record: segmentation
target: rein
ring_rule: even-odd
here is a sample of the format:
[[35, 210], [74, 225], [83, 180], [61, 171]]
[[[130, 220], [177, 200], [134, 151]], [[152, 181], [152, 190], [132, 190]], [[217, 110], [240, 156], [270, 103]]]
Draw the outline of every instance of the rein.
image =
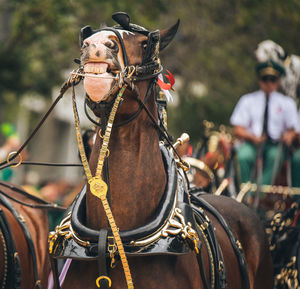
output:
[[26, 161], [22, 161], [21, 163], [19, 162], [9, 162], [8, 164], [4, 165], [0, 168], [0, 170], [4, 169], [8, 167], [16, 167], [21, 164], [24, 165], [29, 165], [44, 166], [65, 167], [82, 167], [82, 164], [78, 163], [56, 163], [44, 162]]
[[49, 109], [46, 113], [33, 131], [27, 139], [16, 152], [5, 161], [4, 161], [0, 163], [0, 167], [2, 168], [2, 166], [10, 162], [16, 158], [22, 152], [29, 142], [34, 136], [43, 124], [50, 114], [56, 105], [60, 100], [63, 96], [64, 94], [70, 86], [70, 82], [68, 79], [62, 86], [60, 90], [60, 92], [58, 96], [53, 103]]
[[0, 194], [14, 201], [15, 202], [28, 207], [36, 209], [51, 209], [64, 211], [67, 209], [66, 208], [53, 203], [49, 203], [37, 197], [26, 192], [26, 191], [19, 188], [15, 186], [0, 181], [0, 186], [2, 186], [12, 190], [30, 199], [39, 203], [41, 204], [34, 204], [26, 203], [15, 198], [7, 194], [1, 190], [0, 189]]
[[[81, 78], [77, 76], [73, 76], [64, 82], [60, 90], [60, 92], [58, 96], [52, 104], [48, 110], [34, 129], [29, 136], [16, 152], [11, 152], [8, 156], [6, 160], [0, 163], [0, 170], [10, 166], [17, 167], [22, 164], [42, 165], [55, 166], [79, 166], [76, 164], [60, 164], [46, 163], [38, 162], [40, 163], [30, 162], [23, 162], [21, 157], [21, 153], [44, 123], [52, 111], [68, 89], [71, 85], [76, 85], [80, 82]], [[17, 163], [11, 163], [11, 161], [15, 159], [18, 155], [20, 157], [20, 161]]]

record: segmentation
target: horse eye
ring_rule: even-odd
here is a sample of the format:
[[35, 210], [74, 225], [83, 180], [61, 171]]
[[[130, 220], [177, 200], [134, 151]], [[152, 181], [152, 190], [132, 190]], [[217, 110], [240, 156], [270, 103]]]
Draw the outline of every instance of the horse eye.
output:
[[117, 43], [114, 39], [110, 39], [112, 40], [106, 42], [105, 45], [106, 46], [111, 49], [114, 50], [118, 50], [118, 45]]

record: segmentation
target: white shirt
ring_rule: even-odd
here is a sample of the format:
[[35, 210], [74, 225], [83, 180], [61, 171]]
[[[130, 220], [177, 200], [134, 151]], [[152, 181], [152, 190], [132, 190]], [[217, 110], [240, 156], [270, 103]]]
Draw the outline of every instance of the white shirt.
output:
[[297, 130], [297, 131], [295, 132], [300, 133], [300, 108], [298, 111], [298, 117]]
[[[247, 132], [258, 137], [262, 136], [263, 129], [264, 115], [266, 100], [264, 92], [260, 90], [242, 96], [236, 106], [230, 119], [231, 124], [235, 126], [241, 126], [247, 129]], [[293, 129], [297, 130], [297, 124], [298, 120], [296, 103], [293, 99], [276, 91], [271, 93], [269, 97], [268, 116], [268, 133], [272, 140], [279, 140], [284, 132], [289, 129]]]

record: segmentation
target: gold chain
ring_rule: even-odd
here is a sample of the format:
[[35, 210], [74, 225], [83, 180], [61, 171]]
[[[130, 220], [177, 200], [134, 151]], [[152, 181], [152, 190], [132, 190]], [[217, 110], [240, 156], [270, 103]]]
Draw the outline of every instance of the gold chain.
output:
[[[106, 197], [107, 189], [107, 185], [102, 178], [102, 172], [104, 161], [108, 151], [108, 146], [115, 115], [123, 94], [127, 86], [125, 83], [120, 90], [116, 98], [110, 114], [103, 139], [103, 142], [100, 151], [95, 176], [93, 177], [87, 160], [81, 135], [79, 125], [78, 111], [76, 106], [74, 86], [72, 96], [73, 108], [75, 123], [76, 133], [78, 144], [80, 154], [84, 169], [90, 188], [91, 193], [97, 197], [100, 198], [111, 228], [118, 250], [121, 261], [126, 279], [127, 285], [129, 289], [133, 289], [134, 288], [129, 266], [122, 242], [119, 234], [119, 230], [116, 224], [110, 207]], [[96, 281], [102, 277], [101, 275]]]

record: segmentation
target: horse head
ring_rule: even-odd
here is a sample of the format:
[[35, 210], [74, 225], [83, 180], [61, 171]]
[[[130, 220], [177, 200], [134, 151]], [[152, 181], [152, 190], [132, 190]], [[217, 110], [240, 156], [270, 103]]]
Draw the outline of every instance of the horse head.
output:
[[153, 79], [160, 73], [162, 69], [158, 54], [162, 50], [169, 44], [177, 32], [179, 21], [169, 29], [150, 31], [138, 25], [130, 23], [130, 17], [125, 13], [119, 12], [112, 15], [118, 25], [111, 27], [103, 25], [98, 30], [92, 30], [90, 26], [82, 27], [80, 36], [82, 45], [81, 50], [81, 66], [86, 76], [84, 80], [84, 87], [90, 100], [95, 103], [112, 101], [114, 97], [123, 84], [127, 83], [130, 88], [134, 88], [133, 82], [137, 81]]

